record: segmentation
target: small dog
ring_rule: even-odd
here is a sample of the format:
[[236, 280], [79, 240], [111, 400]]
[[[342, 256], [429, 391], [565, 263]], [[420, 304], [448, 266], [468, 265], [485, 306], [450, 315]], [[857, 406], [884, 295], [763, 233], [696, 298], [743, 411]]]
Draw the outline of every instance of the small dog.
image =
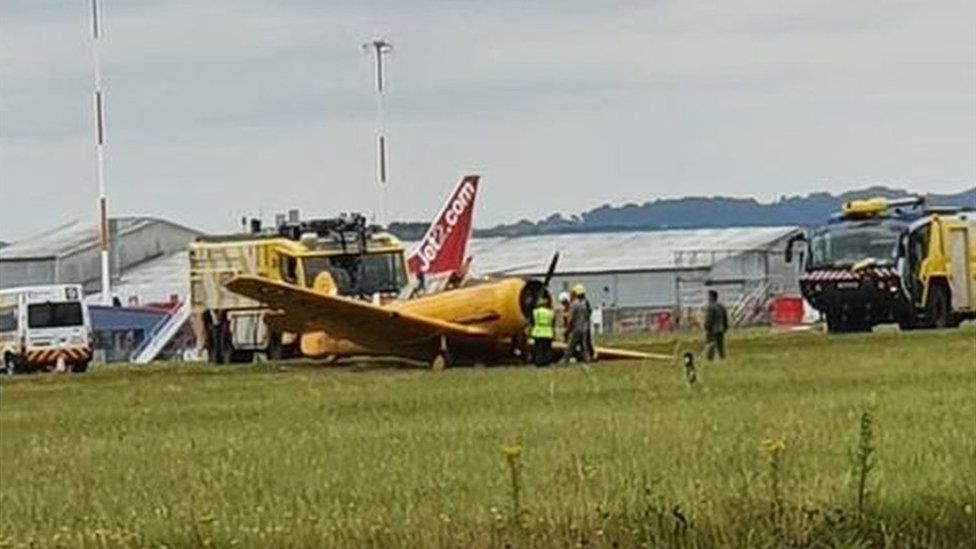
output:
[[694, 361], [693, 353], [687, 352], [682, 355], [682, 359], [686, 384], [690, 387], [696, 384], [698, 380], [698, 376]]

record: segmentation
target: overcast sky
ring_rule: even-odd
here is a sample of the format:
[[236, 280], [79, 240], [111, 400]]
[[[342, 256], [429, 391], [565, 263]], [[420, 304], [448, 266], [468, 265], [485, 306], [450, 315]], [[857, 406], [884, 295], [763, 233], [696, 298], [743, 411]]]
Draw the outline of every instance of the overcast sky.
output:
[[[378, 208], [374, 163], [375, 102], [371, 61], [359, 45], [382, 35], [396, 46], [388, 64], [388, 133], [390, 137], [392, 219], [429, 220], [457, 179], [467, 172], [486, 177], [475, 225], [482, 226], [560, 211], [572, 214], [604, 203], [638, 202], [688, 194], [751, 196], [770, 201], [778, 196], [883, 183], [926, 191], [958, 191], [976, 183], [976, 1], [693, 0], [622, 2], [453, 2], [429, 0], [366, 2], [223, 0], [103, 0], [103, 67], [107, 104], [107, 183], [112, 214], [155, 214], [207, 230], [234, 229], [241, 215], [299, 207], [309, 215]], [[91, 100], [92, 64], [88, 0], [1, 0], [0, 5], [0, 239], [19, 239], [68, 220], [93, 217], [97, 193]]]

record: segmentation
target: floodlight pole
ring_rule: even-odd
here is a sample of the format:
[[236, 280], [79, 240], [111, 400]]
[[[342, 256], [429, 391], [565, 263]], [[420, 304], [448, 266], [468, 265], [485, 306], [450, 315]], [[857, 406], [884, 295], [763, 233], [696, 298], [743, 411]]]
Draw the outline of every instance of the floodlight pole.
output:
[[91, 0], [91, 10], [93, 41], [94, 93], [95, 138], [96, 144], [98, 197], [98, 226], [100, 247], [101, 271], [101, 302], [107, 305], [112, 303], [109, 254], [110, 240], [104, 172], [105, 171], [104, 160], [105, 129], [104, 122], [104, 95], [101, 88], [101, 73], [99, 49], [101, 31], [100, 16], [97, 0]]
[[375, 75], [377, 96], [377, 181], [381, 191], [380, 222], [384, 226], [388, 221], [387, 202], [388, 182], [387, 145], [384, 116], [384, 83], [383, 56], [392, 52], [392, 44], [382, 39], [376, 39], [362, 45], [363, 49], [374, 57], [376, 65], [376, 71]]

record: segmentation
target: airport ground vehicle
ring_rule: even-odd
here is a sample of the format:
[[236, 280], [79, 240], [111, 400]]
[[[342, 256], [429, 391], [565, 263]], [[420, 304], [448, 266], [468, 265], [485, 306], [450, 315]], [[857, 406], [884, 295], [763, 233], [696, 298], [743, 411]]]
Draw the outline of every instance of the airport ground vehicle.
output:
[[793, 259], [795, 242], [802, 241], [806, 244], [801, 260], [801, 290], [805, 298], [826, 317], [828, 330], [832, 332], [868, 331], [876, 324], [896, 321], [903, 329], [954, 326], [967, 318], [976, 318], [976, 211], [952, 209], [926, 208], [923, 199], [916, 197], [891, 201], [881, 198], [851, 201], [845, 205], [836, 219], [805, 234], [796, 235], [787, 248], [787, 262]]
[[85, 372], [92, 358], [91, 325], [87, 308], [83, 302], [81, 286], [76, 284], [19, 287], [0, 290], [0, 354], [5, 371], [10, 373], [62, 366], [74, 372]]
[[298, 335], [269, 328], [267, 318], [275, 313], [264, 304], [228, 290], [225, 283], [240, 275], [249, 275], [302, 288], [311, 288], [320, 273], [328, 272], [339, 295], [365, 299], [382, 300], [396, 295], [406, 283], [404, 247], [397, 237], [367, 225], [364, 216], [354, 215], [331, 219], [299, 221], [296, 214], [290, 221], [281, 221], [274, 229], [263, 230], [258, 222], [252, 222], [251, 233], [202, 237], [190, 245], [190, 294], [198, 349], [206, 346], [211, 362], [249, 362], [257, 351], [272, 359], [298, 356]]

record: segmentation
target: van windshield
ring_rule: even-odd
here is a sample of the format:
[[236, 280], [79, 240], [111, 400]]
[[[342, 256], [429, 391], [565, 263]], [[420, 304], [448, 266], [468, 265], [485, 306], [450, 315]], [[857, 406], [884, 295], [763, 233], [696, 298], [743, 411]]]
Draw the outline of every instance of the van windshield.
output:
[[83, 326], [83, 316], [81, 302], [47, 302], [28, 305], [28, 328], [52, 328], [76, 326]]

